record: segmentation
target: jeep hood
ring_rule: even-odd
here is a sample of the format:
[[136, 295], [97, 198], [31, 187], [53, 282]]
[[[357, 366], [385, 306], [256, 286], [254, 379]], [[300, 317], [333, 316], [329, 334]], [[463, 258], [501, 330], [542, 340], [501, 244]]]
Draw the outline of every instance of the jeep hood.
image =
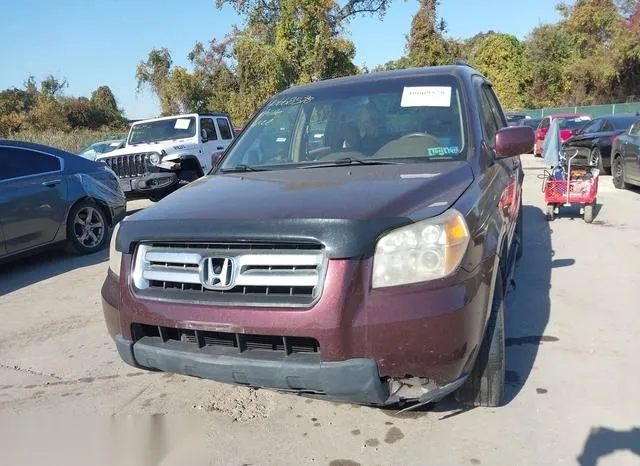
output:
[[121, 149], [118, 149], [104, 154], [100, 154], [96, 159], [98, 160], [118, 156], [150, 152], [155, 152], [159, 153], [163, 150], [169, 155], [179, 153], [183, 154], [187, 152], [196, 156], [199, 150], [197, 143], [190, 139], [183, 139], [178, 140], [160, 141], [156, 143], [128, 145]]
[[472, 169], [465, 162], [338, 167], [256, 172], [208, 176], [190, 184], [170, 195], [157, 204], [134, 215], [122, 222], [117, 241], [119, 251], [130, 251], [138, 241], [220, 241], [321, 242], [330, 258], [353, 257], [372, 253], [376, 238], [384, 231], [437, 215], [450, 208], [473, 181]]

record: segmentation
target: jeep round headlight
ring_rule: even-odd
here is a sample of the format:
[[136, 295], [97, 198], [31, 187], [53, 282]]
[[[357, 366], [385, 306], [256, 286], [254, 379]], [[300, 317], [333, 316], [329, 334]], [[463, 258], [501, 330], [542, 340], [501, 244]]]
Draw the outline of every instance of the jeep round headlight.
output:
[[110, 243], [109, 256], [109, 270], [119, 278], [122, 259], [122, 253], [116, 250], [116, 242], [118, 231], [119, 231], [120, 223], [118, 223], [114, 228], [111, 239]]
[[375, 252], [373, 267], [372, 287], [377, 288], [408, 284], [444, 278], [454, 272], [460, 264], [466, 251], [469, 241], [469, 233], [464, 217], [457, 211], [452, 209], [439, 216], [396, 229], [383, 235], [378, 241]]
[[149, 156], [149, 161], [153, 166], [157, 166], [161, 162], [161, 158], [159, 154], [155, 153], [151, 153]]

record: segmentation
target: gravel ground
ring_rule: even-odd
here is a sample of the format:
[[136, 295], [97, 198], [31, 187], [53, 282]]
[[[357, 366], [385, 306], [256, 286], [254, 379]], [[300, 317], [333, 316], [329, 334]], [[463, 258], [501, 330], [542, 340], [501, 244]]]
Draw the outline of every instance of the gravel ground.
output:
[[[99, 291], [107, 268], [107, 252], [88, 257], [69, 257], [58, 251], [0, 266], [0, 448], [2, 465], [44, 464], [287, 465], [543, 465], [554, 464], [640, 465], [640, 373], [638, 367], [640, 316], [638, 285], [640, 281], [640, 191], [615, 191], [608, 176], [602, 179], [599, 197], [600, 209], [594, 224], [588, 225], [578, 218], [563, 217], [550, 224], [543, 219], [544, 203], [537, 174], [542, 173], [542, 162], [525, 155], [525, 254], [516, 274], [516, 289], [509, 294], [507, 315], [507, 403], [502, 408], [465, 410], [450, 398], [432, 407], [398, 416], [393, 411], [324, 402], [173, 375], [140, 371], [121, 363], [103, 325]], [[144, 208], [145, 202], [135, 202], [129, 210]]]

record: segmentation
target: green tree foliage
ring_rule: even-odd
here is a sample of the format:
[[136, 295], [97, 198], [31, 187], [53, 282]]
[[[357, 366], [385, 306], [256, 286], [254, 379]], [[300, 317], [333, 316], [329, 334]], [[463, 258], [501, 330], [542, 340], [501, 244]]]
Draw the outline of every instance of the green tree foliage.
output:
[[346, 21], [358, 14], [383, 14], [391, 0], [352, 0], [340, 5], [333, 0], [257, 0], [229, 1], [219, 0], [217, 5], [230, 4], [245, 17], [245, 28], [235, 30], [223, 42], [211, 41], [207, 46], [197, 42], [188, 57], [192, 70], [174, 66], [170, 52], [166, 49], [152, 50], [145, 61], [139, 63], [136, 73], [139, 89], [148, 86], [157, 97], [163, 114], [193, 111], [227, 111], [235, 121], [244, 122], [272, 95], [292, 85], [359, 73], [359, 69], [353, 62], [355, 55], [355, 45], [343, 35]]
[[503, 106], [510, 108], [524, 108], [530, 105], [531, 99], [530, 89], [531, 79], [531, 69], [524, 45], [514, 36], [507, 34], [490, 34], [483, 38], [474, 50], [471, 60], [478, 70], [484, 74], [492, 83], [495, 91]]
[[31, 133], [45, 131], [68, 131], [72, 129], [97, 129], [104, 126], [120, 130], [126, 126], [126, 121], [121, 112], [117, 107], [116, 101], [110, 89], [106, 86], [99, 87], [92, 95], [90, 100], [85, 97], [74, 98], [63, 95], [63, 91], [67, 86], [67, 82], [53, 76], [49, 76], [38, 84], [33, 77], [29, 77], [25, 83], [23, 89], [14, 88], [0, 91], [0, 137], [7, 137], [20, 131], [26, 131]]
[[419, 9], [412, 21], [410, 33], [408, 39], [407, 46], [408, 58], [412, 66], [432, 66], [450, 64], [456, 55], [455, 42], [446, 39], [443, 35], [446, 31], [446, 22], [442, 19], [437, 17], [437, 9], [439, 0], [421, 0]]

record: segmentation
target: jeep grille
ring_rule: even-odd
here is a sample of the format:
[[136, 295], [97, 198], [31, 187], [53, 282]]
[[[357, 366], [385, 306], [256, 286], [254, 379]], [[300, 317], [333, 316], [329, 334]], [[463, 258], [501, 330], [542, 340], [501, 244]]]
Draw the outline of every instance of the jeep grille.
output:
[[137, 154], [132, 154], [120, 156], [115, 156], [104, 159], [108, 166], [121, 178], [139, 177], [145, 175], [149, 170], [149, 153], [139, 153]]

